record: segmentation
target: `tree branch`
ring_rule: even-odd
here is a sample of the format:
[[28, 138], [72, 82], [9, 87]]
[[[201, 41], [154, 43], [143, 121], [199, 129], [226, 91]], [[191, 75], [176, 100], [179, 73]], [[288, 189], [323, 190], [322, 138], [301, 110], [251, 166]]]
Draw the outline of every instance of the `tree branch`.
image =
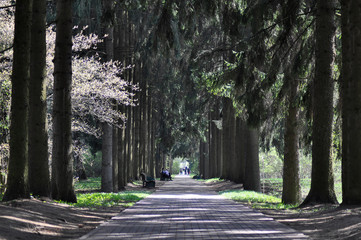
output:
[[11, 8], [16, 6], [16, 4], [11, 4], [13, 5], [4, 6], [0, 6], [0, 10], [3, 9]]
[[9, 50], [13, 48], [13, 45], [9, 47], [1, 51], [0, 50], [0, 54], [2, 54]]

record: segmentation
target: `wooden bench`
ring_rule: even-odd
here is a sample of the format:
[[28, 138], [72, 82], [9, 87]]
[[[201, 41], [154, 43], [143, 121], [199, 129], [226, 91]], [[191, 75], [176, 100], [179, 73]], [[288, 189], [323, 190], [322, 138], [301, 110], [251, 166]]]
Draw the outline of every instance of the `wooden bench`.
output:
[[154, 188], [155, 186], [155, 182], [154, 178], [151, 177], [146, 175], [145, 173], [141, 173], [140, 176], [142, 180], [143, 186], [143, 187], [150, 188]]

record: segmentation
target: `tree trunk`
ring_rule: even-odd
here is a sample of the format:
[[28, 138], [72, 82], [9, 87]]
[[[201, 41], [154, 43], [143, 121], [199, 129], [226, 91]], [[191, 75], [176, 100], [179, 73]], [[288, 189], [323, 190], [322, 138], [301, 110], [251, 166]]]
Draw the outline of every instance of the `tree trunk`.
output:
[[125, 179], [126, 174], [126, 170], [124, 158], [124, 137], [125, 133], [124, 129], [119, 129], [118, 132], [118, 190], [123, 190], [126, 184]]
[[245, 134], [245, 122], [240, 118], [236, 118], [236, 141], [235, 139], [236, 144], [235, 149], [236, 159], [237, 163], [236, 163], [234, 168], [238, 173], [235, 178], [233, 182], [240, 183], [244, 183], [245, 178], [246, 158], [246, 142], [247, 140]]
[[30, 65], [29, 108], [29, 182], [30, 192], [35, 196], [39, 196], [50, 197], [50, 179], [49, 170], [48, 147], [47, 107], [46, 98], [46, 1], [44, 0], [33, 1], [32, 29], [31, 40], [31, 61]]
[[361, 115], [361, 67], [361, 38], [360, 34], [361, 22], [361, 16], [359, 10], [361, 0], [341, 0], [342, 8], [342, 73], [340, 93], [342, 105], [342, 177], [343, 205], [357, 205], [361, 204], [361, 176], [360, 172], [361, 166], [361, 127], [360, 123]]
[[257, 128], [253, 128], [249, 126], [246, 129], [246, 165], [245, 172], [246, 172], [244, 184], [244, 189], [259, 192], [261, 191], [260, 179], [259, 158], [259, 131]]
[[113, 130], [112, 126], [107, 123], [102, 123], [103, 134], [102, 137], [102, 164], [101, 185], [101, 191], [104, 192], [112, 192], [113, 190], [113, 181], [112, 172], [113, 174], [112, 165], [112, 136]]
[[69, 202], [76, 202], [76, 197], [73, 185], [73, 162], [72, 153], [71, 116], [71, 94], [72, 72], [72, 6], [73, 0], [58, 0], [57, 2], [56, 37], [54, 67], [54, 85], [53, 116], [53, 149], [52, 172], [53, 176], [52, 177], [52, 196], [54, 199]]
[[[298, 146], [299, 141], [298, 134], [298, 110], [297, 101], [298, 81], [293, 78], [290, 81], [290, 88], [288, 100], [288, 112], [286, 116], [285, 132], [284, 139], [284, 156], [283, 177], [283, 181], [282, 202], [286, 204], [298, 204], [301, 200], [299, 169]], [[289, 78], [291, 76], [285, 76]]]
[[316, 51], [315, 76], [313, 94], [313, 128], [312, 163], [311, 188], [309, 193], [302, 205], [313, 203], [338, 203], [334, 191], [334, 186], [333, 169], [331, 155], [332, 130], [333, 116], [333, 92], [334, 88], [333, 79], [333, 73], [334, 53], [335, 23], [334, 15], [335, 7], [335, 0], [328, 1], [317, 1], [316, 29], [315, 33], [316, 37]]
[[32, 0], [16, 0], [15, 21], [15, 28], [14, 43], [13, 47], [14, 51], [13, 55], [12, 84], [11, 113], [10, 136], [10, 156], [8, 172], [7, 188], [3, 197], [3, 201], [7, 201], [19, 198], [29, 198], [27, 167], [28, 161], [28, 119], [29, 95], [30, 65], [30, 51]]
[[232, 179], [233, 176], [232, 171], [232, 163], [235, 157], [235, 133], [234, 128], [235, 116], [234, 112], [233, 103], [231, 99], [229, 98], [224, 98], [223, 112], [222, 131], [222, 135], [223, 154], [222, 159], [223, 157], [222, 174], [222, 178], [227, 179]]
[[[102, 123], [102, 128], [103, 132], [102, 139], [102, 173], [101, 190], [104, 192], [113, 192], [113, 172], [113, 138], [116, 140], [116, 136], [113, 137], [113, 130], [113, 126], [107, 123]], [[107, 61], [110, 61], [114, 59], [114, 44], [113, 46], [114, 38], [114, 28], [113, 24], [114, 20], [114, 10], [113, 1], [109, 0], [103, 0], [103, 11], [102, 16], [104, 31], [107, 36], [105, 39], [105, 45], [106, 51]], [[114, 155], [116, 155], [115, 151]]]
[[118, 136], [118, 131], [122, 130], [115, 127], [113, 127], [112, 140], [112, 169], [113, 187], [113, 192], [118, 192], [119, 186], [119, 178], [118, 173], [119, 175], [119, 169], [118, 171], [119, 166], [118, 153], [119, 155], [118, 146], [119, 146], [118, 141], [119, 141]]

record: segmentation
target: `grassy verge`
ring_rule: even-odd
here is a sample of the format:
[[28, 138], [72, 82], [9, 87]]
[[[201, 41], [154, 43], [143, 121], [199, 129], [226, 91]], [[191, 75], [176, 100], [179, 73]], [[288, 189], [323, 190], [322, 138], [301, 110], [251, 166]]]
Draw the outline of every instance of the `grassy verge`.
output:
[[228, 191], [224, 191], [220, 192], [220, 194], [229, 199], [231, 199], [235, 201], [248, 204], [252, 206], [252, 208], [263, 209], [286, 209], [298, 207], [296, 205], [292, 205], [284, 204], [282, 203], [280, 198], [273, 196], [265, 194], [252, 191], [236, 190], [226, 190]]
[[[101, 186], [101, 177], [97, 178], [89, 178], [86, 180], [79, 181], [75, 183], [75, 190], [77, 193], [77, 203], [66, 203], [76, 207], [86, 207], [90, 208], [107, 207], [118, 206], [129, 207], [133, 205], [138, 201], [143, 199], [152, 193], [148, 191], [125, 191], [117, 193], [106, 193], [100, 192]], [[137, 181], [132, 183], [136, 185], [142, 185], [141, 181]]]
[[124, 191], [126, 192], [112, 193], [104, 193], [100, 192], [96, 193], [92, 193], [78, 194], [77, 197], [78, 202], [70, 204], [70, 205], [78, 207], [87, 207], [91, 208], [104, 207], [121, 206], [125, 207], [129, 207], [133, 205], [140, 200], [141, 200], [148, 196], [151, 192], [141, 191]]
[[225, 181], [219, 178], [211, 178], [209, 179], [198, 179], [196, 180], [201, 181], [207, 183], [212, 183]]
[[90, 178], [86, 179], [88, 180], [83, 180], [75, 182], [74, 187], [76, 192], [77, 191], [100, 191], [101, 187], [101, 178], [99, 177], [94, 177]]

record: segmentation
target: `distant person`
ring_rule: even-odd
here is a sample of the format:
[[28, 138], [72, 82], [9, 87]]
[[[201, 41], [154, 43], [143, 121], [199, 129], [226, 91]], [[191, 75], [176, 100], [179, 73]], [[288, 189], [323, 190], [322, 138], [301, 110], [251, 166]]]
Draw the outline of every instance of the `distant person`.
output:
[[170, 172], [169, 173], [168, 169], [164, 170], [164, 168], [162, 168], [161, 175], [161, 179], [169, 178], [167, 179], [172, 180]]

